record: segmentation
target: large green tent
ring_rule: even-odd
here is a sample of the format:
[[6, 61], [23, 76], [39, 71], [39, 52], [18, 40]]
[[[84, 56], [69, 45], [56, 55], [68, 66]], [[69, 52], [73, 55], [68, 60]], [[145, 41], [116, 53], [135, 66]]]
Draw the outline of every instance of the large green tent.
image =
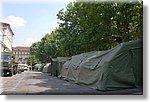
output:
[[[102, 90], [115, 90], [128, 88], [132, 88], [140, 86], [142, 86], [143, 82], [143, 47], [142, 43], [143, 44], [141, 40], [135, 40], [137, 41], [133, 41], [122, 43], [118, 45], [112, 49], [105, 51], [101, 51], [91, 52], [89, 52], [94, 54], [92, 54], [86, 53], [78, 55], [72, 57], [72, 59], [64, 64], [62, 70], [62, 77], [63, 77], [68, 80], [73, 81], [80, 84], [85, 85], [92, 88]], [[83, 57], [86, 55], [88, 57]]]
[[64, 63], [70, 59], [70, 57], [57, 57], [58, 63], [58, 75], [62, 74], [61, 73], [62, 68]]
[[[66, 68], [62, 70], [66, 70], [67, 71], [63, 73], [66, 73], [66, 75], [65, 79], [68, 80], [76, 82], [77, 79], [75, 78], [78, 78], [79, 70], [79, 65], [83, 62], [88, 58], [92, 56], [93, 56], [99, 52], [97, 51], [93, 51], [91, 52], [85, 53], [78, 55], [72, 56], [70, 61], [65, 64], [64, 66], [66, 66]], [[67, 66], [68, 64], [68, 68]]]
[[69, 57], [56, 57], [58, 58], [54, 58], [52, 59], [51, 72], [52, 76], [57, 77], [61, 74], [62, 67], [64, 63], [68, 60], [69, 60]]

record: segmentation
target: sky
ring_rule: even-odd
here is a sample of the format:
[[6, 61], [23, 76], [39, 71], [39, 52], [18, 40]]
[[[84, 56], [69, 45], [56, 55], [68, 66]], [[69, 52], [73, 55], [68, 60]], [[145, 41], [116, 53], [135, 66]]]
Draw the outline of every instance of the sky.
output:
[[45, 36], [45, 34], [50, 33], [57, 27], [58, 27], [58, 24], [59, 20], [58, 20], [56, 15], [58, 14], [59, 10], [61, 10], [63, 8], [65, 9], [68, 3], [76, 1], [74, 0], [2, 0], [1, 5], [1, 11], [0, 22], [2, 22], [9, 23], [14, 34], [13, 39], [13, 47], [18, 46], [30, 46], [35, 42], [40, 41], [41, 38]]

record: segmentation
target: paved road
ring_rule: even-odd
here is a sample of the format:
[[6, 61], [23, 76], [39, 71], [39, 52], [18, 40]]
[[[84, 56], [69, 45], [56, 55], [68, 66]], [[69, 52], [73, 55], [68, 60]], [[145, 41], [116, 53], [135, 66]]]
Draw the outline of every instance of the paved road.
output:
[[142, 94], [142, 92], [138, 89], [118, 90], [120, 91], [99, 91], [83, 86], [78, 85], [73, 83], [71, 83], [67, 81], [61, 80], [55, 77], [49, 76], [48, 74], [40, 72], [34, 71], [27, 71], [20, 74], [15, 75], [12, 77], [0, 77], [3, 83], [3, 86], [1, 83], [0, 86], [2, 87], [0, 91], [2, 95], [39, 95], [63, 95], [61, 94], [70, 95], [97, 95], [97, 94], [101, 95], [105, 95], [110, 94], [108, 95], [115, 94]]

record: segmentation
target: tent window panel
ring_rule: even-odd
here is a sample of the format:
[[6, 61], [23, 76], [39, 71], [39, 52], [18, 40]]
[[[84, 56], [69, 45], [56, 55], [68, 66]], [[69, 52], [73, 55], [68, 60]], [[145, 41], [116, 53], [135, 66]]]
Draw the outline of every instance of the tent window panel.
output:
[[92, 70], [96, 68], [98, 65], [98, 64], [101, 60], [101, 58], [97, 58], [99, 59], [88, 59], [85, 63], [84, 62], [82, 66], [84, 66], [84, 68], [92, 69]]

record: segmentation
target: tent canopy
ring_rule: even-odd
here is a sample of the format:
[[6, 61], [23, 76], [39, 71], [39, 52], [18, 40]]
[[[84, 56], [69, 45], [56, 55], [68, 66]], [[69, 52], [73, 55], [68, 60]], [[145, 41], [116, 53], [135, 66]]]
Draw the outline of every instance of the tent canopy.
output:
[[122, 43], [111, 49], [106, 51], [96, 51], [85, 53], [78, 55], [74, 56], [73, 55], [71, 60], [66, 62], [63, 66], [61, 74], [64, 79], [77, 83], [88, 86], [95, 89], [104, 90], [115, 90], [127, 88], [131, 88], [135, 87], [142, 86], [143, 80], [143, 58], [143, 45], [142, 40], [135, 40], [137, 41], [133, 41]]

